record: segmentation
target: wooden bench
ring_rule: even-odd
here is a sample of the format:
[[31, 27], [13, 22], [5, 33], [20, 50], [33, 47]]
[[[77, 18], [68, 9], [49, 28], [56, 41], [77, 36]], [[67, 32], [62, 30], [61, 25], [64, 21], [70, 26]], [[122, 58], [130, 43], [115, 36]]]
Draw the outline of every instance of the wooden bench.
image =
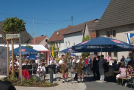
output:
[[125, 80], [127, 81], [131, 80], [130, 79], [122, 77], [118, 77], [117, 80], [117, 81], [120, 85], [119, 80], [120, 78], [122, 80], [121, 84], [123, 85], [123, 84]]

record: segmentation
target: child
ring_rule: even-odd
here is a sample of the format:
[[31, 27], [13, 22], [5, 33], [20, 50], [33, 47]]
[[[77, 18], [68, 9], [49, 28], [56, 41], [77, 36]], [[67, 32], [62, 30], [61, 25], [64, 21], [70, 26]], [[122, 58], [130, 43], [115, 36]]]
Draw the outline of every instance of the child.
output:
[[133, 73], [132, 66], [130, 65], [128, 65], [127, 73], [127, 77], [130, 78], [132, 77], [128, 74], [132, 74]]
[[125, 64], [123, 63], [121, 63], [121, 65], [119, 69], [120, 72], [121, 73], [116, 76], [116, 80], [118, 77], [122, 77], [126, 78], [127, 74], [126, 76], [126, 71]]

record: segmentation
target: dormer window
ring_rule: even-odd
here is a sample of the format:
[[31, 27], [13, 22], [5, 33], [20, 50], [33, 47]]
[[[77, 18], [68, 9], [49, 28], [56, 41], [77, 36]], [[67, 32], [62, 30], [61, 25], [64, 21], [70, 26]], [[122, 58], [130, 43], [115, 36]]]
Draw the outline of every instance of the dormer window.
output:
[[59, 34], [59, 32], [57, 32], [57, 37]]

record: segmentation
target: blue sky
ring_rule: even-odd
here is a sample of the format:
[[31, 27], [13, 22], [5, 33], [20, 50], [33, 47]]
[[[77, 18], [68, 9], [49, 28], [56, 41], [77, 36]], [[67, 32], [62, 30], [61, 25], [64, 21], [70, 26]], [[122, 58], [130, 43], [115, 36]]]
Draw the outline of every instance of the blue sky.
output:
[[11, 17], [17, 17], [24, 20], [25, 23], [26, 21], [26, 28], [27, 32], [31, 34], [32, 37], [34, 32], [33, 23], [33, 19], [37, 19], [35, 21], [35, 36], [37, 37], [42, 35], [46, 35], [50, 38], [53, 33], [53, 32], [62, 28], [65, 28], [69, 26], [67, 25], [72, 25], [71, 16], [73, 16], [73, 25], [75, 25], [94, 19], [100, 19], [104, 12], [110, 1], [111, 0], [2, 0], [0, 6], [0, 21], [4, 21], [6, 18]]

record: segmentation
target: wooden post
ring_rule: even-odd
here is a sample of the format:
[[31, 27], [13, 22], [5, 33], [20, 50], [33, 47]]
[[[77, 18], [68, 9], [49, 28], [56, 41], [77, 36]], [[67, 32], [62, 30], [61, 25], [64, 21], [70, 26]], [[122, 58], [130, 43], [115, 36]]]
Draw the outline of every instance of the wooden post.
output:
[[9, 77], [9, 41], [7, 39], [7, 77]]
[[14, 44], [13, 39], [11, 39], [12, 49], [12, 76], [13, 78], [15, 74], [14, 67]]

